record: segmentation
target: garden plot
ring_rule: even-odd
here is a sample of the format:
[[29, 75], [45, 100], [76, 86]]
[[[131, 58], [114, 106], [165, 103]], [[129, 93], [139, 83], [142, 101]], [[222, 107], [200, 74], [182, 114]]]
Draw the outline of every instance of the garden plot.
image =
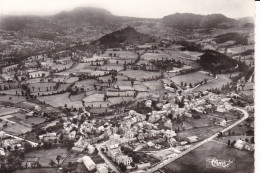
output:
[[188, 86], [190, 82], [192, 84], [198, 83], [204, 81], [204, 79], [211, 80], [209, 79], [213, 79], [214, 78], [210, 76], [203, 72], [199, 71], [191, 73], [188, 73], [183, 75], [175, 76], [170, 78], [172, 81], [178, 85], [181, 85], [181, 83], [186, 83]]
[[124, 75], [124, 76], [132, 78], [139, 81], [143, 81], [144, 79], [146, 80], [150, 80], [154, 79], [155, 81], [155, 78], [161, 76], [161, 73], [159, 72], [154, 72], [139, 70], [126, 70], [128, 71], [123, 71], [119, 73], [123, 75]]

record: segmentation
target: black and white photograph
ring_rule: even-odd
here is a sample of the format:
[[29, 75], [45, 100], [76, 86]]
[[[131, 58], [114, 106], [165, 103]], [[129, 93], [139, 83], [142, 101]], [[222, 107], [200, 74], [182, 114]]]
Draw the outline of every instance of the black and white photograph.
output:
[[255, 0], [250, 0], [0, 0], [0, 173], [255, 173], [255, 168], [255, 48]]

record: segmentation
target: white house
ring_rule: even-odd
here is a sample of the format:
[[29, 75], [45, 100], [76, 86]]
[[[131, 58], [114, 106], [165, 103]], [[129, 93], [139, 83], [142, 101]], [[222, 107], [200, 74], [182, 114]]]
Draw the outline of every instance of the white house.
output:
[[89, 171], [91, 171], [95, 169], [96, 167], [96, 165], [93, 161], [89, 156], [84, 156], [82, 159], [84, 164]]

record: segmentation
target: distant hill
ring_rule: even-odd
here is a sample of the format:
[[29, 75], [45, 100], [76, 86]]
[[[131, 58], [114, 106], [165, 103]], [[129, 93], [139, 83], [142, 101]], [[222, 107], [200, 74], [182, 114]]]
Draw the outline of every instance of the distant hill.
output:
[[236, 32], [232, 33], [228, 33], [216, 36], [214, 40], [215, 40], [215, 42], [219, 44], [223, 43], [227, 41], [235, 41], [235, 44], [239, 44], [246, 45], [248, 42], [247, 38], [238, 33], [234, 33]]
[[1, 18], [3, 19], [1, 20], [0, 21], [0, 25], [1, 29], [9, 31], [17, 31], [22, 29], [30, 22], [28, 18], [24, 16], [6, 16]]
[[137, 32], [134, 28], [130, 27], [126, 27], [126, 28], [113, 32], [102, 37], [96, 41], [94, 42], [97, 44], [102, 45], [106, 47], [117, 47], [124, 43], [127, 44], [143, 44], [149, 42], [154, 42], [156, 39], [153, 37], [146, 34], [144, 34]]
[[162, 21], [165, 26], [175, 27], [180, 28], [186, 29], [199, 28], [206, 28], [217, 27], [217, 26], [226, 22], [228, 22], [229, 23], [235, 21], [221, 14], [201, 15], [194, 14], [190, 13], [174, 13], [176, 14], [169, 15], [162, 18]]
[[206, 50], [203, 55], [200, 56], [200, 58], [199, 62], [201, 66], [204, 70], [209, 71], [216, 74], [219, 73], [224, 73], [243, 70], [243, 64], [231, 58], [224, 54], [220, 53], [216, 51], [210, 50]]
[[104, 9], [99, 8], [87, 7], [81, 7], [79, 8], [75, 8], [74, 10], [70, 11], [65, 11], [57, 14], [52, 17], [54, 21], [71, 22], [75, 24], [84, 23], [94, 24], [101, 25], [107, 24], [111, 22], [114, 22], [117, 18], [116, 16], [112, 15], [112, 13]]

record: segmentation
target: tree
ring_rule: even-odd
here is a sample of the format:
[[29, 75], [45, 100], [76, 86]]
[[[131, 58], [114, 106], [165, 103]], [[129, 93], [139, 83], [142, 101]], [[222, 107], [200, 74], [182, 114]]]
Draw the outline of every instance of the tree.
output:
[[254, 137], [252, 137], [250, 141], [252, 141], [250, 142], [254, 144]]
[[124, 172], [128, 169], [127, 168], [122, 162], [121, 164], [120, 162], [119, 167], [122, 172]]
[[61, 156], [59, 155], [57, 155], [56, 159], [59, 165], [59, 161], [61, 160]]
[[53, 167], [54, 167], [55, 163], [52, 159], [49, 163], [50, 166]]

